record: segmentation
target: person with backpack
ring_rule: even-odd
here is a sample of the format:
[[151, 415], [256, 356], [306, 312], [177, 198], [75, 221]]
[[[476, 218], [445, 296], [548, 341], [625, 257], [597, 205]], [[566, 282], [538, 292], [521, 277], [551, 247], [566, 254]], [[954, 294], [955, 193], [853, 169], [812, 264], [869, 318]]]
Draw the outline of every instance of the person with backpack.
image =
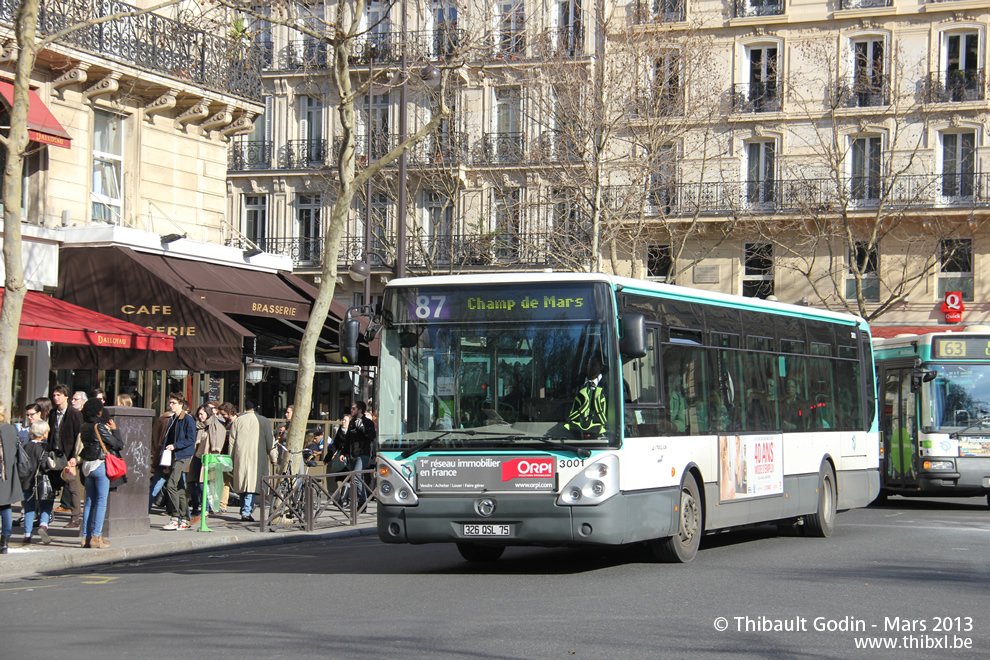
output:
[[[357, 401], [352, 404], [349, 415], [345, 415], [334, 443], [347, 458], [347, 472], [354, 472], [364, 470], [370, 467], [376, 434], [375, 424], [371, 416], [367, 414], [367, 404], [363, 401]], [[357, 508], [362, 507], [366, 499], [366, 488], [362, 474], [357, 480]], [[341, 501], [348, 498], [349, 484], [345, 486]]]
[[37, 514], [39, 536], [45, 545], [52, 543], [48, 529], [53, 513], [55, 491], [42, 464], [42, 458], [46, 451], [50, 429], [48, 423], [37, 419], [28, 429], [29, 441], [23, 445], [18, 469], [23, 496], [22, 507], [24, 514], [24, 532], [23, 543], [27, 545], [31, 543]]

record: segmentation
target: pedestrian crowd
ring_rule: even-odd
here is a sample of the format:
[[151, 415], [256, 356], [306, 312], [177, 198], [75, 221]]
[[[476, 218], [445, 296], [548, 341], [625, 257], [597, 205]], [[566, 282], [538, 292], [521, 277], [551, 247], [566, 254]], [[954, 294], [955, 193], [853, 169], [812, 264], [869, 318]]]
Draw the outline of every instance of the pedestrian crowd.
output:
[[[78, 529], [82, 548], [108, 548], [111, 542], [104, 532], [109, 495], [128, 479], [109, 480], [106, 462], [108, 453], [118, 458], [125, 445], [116, 424], [106, 407], [104, 390], [70, 392], [65, 384], [53, 387], [50, 398], [42, 397], [25, 407], [25, 423], [19, 430], [10, 422], [8, 412], [0, 405], [0, 554], [7, 554], [14, 526], [23, 526], [23, 544], [29, 545], [37, 539], [47, 545], [53, 541], [49, 529], [56, 513], [70, 514], [65, 529]], [[246, 401], [242, 413], [231, 403], [211, 401], [192, 411], [182, 393], [172, 393], [167, 400], [167, 412], [153, 421], [151, 437], [151, 477], [149, 487], [149, 512], [160, 502], [170, 519], [163, 530], [188, 530], [202, 513], [203, 485], [207, 476], [203, 459], [206, 454], [226, 454], [231, 457], [232, 471], [225, 473], [217, 513], [225, 513], [232, 493], [238, 498], [241, 521], [252, 521], [263, 478], [275, 473], [286, 444], [293, 408], [289, 405], [283, 421], [273, 430], [272, 422], [259, 413], [253, 401]], [[369, 469], [376, 439], [375, 423], [363, 400], [354, 403], [331, 439], [318, 427], [307, 432], [302, 454], [307, 467], [315, 467], [322, 458], [329, 474]], [[367, 500], [366, 485], [358, 479], [355, 496], [359, 507]], [[346, 484], [335, 501], [344, 506], [351, 495]], [[119, 406], [132, 406], [132, 396], [122, 393], [115, 402]], [[21, 503], [22, 518], [15, 523], [11, 506]], [[338, 490], [329, 477], [328, 488], [332, 494]]]

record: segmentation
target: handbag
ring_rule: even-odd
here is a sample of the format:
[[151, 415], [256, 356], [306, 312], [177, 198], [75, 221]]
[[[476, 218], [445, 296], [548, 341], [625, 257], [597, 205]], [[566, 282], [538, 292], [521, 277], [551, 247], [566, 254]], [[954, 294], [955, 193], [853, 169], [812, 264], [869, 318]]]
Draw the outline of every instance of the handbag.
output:
[[346, 459], [342, 456], [343, 452], [339, 451], [334, 454], [328, 468], [328, 473], [339, 473], [347, 471], [347, 464]]
[[94, 423], [94, 431], [103, 451], [107, 477], [111, 483], [127, 475], [127, 466], [124, 460], [109, 452], [103, 442], [98, 430], [98, 425]]
[[37, 502], [52, 500], [54, 499], [54, 492], [47, 472], [40, 472], [37, 477], [35, 487], [35, 496]]
[[60, 471], [69, 464], [63, 453], [57, 449], [47, 449], [43, 454], [40, 461], [43, 470], [48, 471]]
[[74, 482], [78, 480], [77, 467], [67, 465], [61, 472], [61, 477], [63, 481], [67, 483]]

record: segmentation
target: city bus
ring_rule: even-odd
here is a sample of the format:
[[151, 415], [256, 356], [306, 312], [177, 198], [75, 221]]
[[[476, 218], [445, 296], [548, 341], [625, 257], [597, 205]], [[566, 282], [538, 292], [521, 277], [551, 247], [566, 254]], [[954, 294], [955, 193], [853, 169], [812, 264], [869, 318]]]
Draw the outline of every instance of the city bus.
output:
[[877, 380], [882, 397], [881, 436], [882, 440], [881, 485], [883, 494], [974, 497], [986, 495], [990, 506], [990, 326], [971, 326], [960, 332], [941, 332], [874, 340]]
[[[839, 510], [866, 506], [879, 492], [879, 441], [870, 332], [861, 318], [810, 308], [601, 274], [534, 273], [442, 276], [392, 280], [387, 285], [375, 328], [382, 333], [378, 379], [377, 522], [379, 537], [387, 543], [453, 543], [468, 561], [493, 561], [512, 545], [645, 544], [656, 560], [678, 562], [692, 561], [704, 533], [758, 523], [797, 526], [810, 536], [829, 537]], [[353, 331], [342, 331], [344, 355], [356, 351], [357, 319]]]

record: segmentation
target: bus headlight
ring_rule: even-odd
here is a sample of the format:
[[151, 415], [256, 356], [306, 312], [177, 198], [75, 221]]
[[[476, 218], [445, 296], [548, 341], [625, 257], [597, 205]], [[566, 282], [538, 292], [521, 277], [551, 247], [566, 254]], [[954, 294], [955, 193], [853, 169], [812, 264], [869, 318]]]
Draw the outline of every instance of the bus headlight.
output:
[[584, 469], [562, 488], [557, 503], [566, 506], [588, 506], [600, 504], [615, 495], [619, 492], [618, 467], [618, 458], [614, 455], [604, 455], [595, 458], [592, 464]]
[[930, 470], [954, 470], [954, 465], [952, 461], [946, 460], [941, 460], [929, 461], [925, 460], [923, 464], [923, 469]]
[[393, 469], [386, 463], [379, 459], [377, 494], [379, 502], [385, 505], [413, 506], [418, 504], [418, 498], [414, 489], [399, 470]]

